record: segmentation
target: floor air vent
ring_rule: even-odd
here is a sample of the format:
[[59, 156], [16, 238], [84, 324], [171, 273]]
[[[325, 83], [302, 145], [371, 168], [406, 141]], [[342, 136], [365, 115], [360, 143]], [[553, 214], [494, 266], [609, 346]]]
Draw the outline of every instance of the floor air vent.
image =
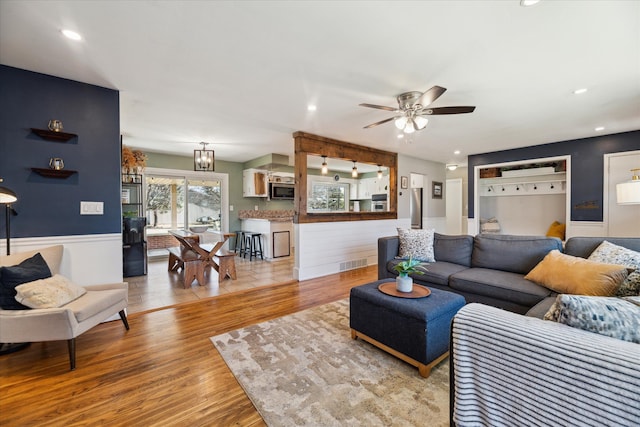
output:
[[366, 267], [367, 265], [367, 260], [368, 259], [365, 258], [361, 259], [342, 262], [340, 263], [340, 267], [339, 271], [345, 271], [359, 268]]

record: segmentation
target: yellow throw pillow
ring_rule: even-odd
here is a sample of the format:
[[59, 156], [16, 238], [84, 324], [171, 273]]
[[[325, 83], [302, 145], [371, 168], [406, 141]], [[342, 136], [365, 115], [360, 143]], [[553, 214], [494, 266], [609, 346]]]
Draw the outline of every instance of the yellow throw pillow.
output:
[[620, 285], [627, 277], [628, 271], [626, 267], [621, 265], [599, 263], [561, 253], [557, 250], [553, 250], [547, 254], [543, 260], [526, 275], [525, 279], [530, 280], [561, 294], [566, 294], [600, 296], [609, 296], [614, 295]]
[[565, 235], [566, 225], [557, 221], [554, 221], [549, 228], [546, 234], [547, 237], [556, 237], [562, 240], [566, 239], [565, 238]]

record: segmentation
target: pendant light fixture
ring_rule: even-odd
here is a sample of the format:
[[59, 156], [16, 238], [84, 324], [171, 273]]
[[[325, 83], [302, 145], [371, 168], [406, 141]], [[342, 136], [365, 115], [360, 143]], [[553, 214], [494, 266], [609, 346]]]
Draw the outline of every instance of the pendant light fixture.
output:
[[378, 168], [377, 175], [378, 179], [382, 179], [383, 173], [381, 169], [381, 165], [377, 164]]
[[322, 155], [323, 161], [321, 170], [321, 174], [323, 175], [327, 175], [328, 171], [328, 166], [326, 160], [326, 156]]
[[352, 169], [352, 176], [353, 178], [357, 178], [358, 176], [358, 171], [356, 165], [356, 160], [352, 160], [354, 164], [353, 168]]
[[640, 168], [631, 169], [632, 175], [632, 180], [617, 184], [616, 187], [617, 204], [621, 205], [625, 205], [640, 204]]
[[209, 144], [205, 142], [200, 142], [202, 149], [198, 149], [194, 150], [194, 171], [214, 171], [214, 150], [207, 150], [206, 147]]

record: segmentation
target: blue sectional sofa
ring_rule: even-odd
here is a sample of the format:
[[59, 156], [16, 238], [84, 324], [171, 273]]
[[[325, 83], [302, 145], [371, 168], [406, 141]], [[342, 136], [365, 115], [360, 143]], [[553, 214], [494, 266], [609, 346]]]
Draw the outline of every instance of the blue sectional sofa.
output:
[[[556, 294], [547, 288], [525, 279], [524, 276], [543, 259], [548, 252], [555, 249], [570, 255], [586, 258], [605, 238], [599, 237], [574, 237], [569, 239], [563, 247], [561, 240], [552, 237], [481, 234], [474, 237], [467, 235], [446, 235], [434, 233], [434, 251], [436, 262], [428, 265], [428, 271], [422, 275], [413, 275], [414, 283], [457, 293], [465, 297], [467, 303], [477, 302], [508, 310], [516, 313], [542, 317], [555, 300]], [[399, 236], [378, 238], [378, 279], [393, 278], [398, 275], [393, 268], [400, 260], [396, 259], [399, 249]], [[640, 238], [606, 238], [611, 243], [636, 251], [640, 251]]]

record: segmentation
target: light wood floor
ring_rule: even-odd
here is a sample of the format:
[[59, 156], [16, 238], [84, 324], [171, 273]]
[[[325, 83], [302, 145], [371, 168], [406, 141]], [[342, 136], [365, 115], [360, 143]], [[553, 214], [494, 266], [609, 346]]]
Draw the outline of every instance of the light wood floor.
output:
[[377, 279], [376, 265], [365, 268], [292, 284], [249, 289], [193, 302], [186, 302], [163, 309], [129, 314], [130, 330], [126, 332], [120, 320], [101, 324], [77, 338], [77, 369], [69, 372], [67, 346], [65, 341], [34, 343], [26, 350], [0, 357], [0, 426], [264, 426], [263, 421], [209, 339], [215, 335], [348, 297], [350, 288]]
[[294, 257], [274, 261], [267, 261], [237, 257], [233, 258], [236, 264], [237, 280], [226, 279], [219, 283], [217, 271], [211, 269], [205, 276], [205, 283], [201, 285], [195, 281], [185, 289], [182, 272], [168, 271], [168, 256], [150, 259], [148, 263], [147, 275], [124, 278], [129, 284], [129, 300], [128, 313], [134, 313], [185, 302], [189, 302], [221, 295], [229, 294], [234, 292], [282, 283], [294, 280], [293, 273]]

